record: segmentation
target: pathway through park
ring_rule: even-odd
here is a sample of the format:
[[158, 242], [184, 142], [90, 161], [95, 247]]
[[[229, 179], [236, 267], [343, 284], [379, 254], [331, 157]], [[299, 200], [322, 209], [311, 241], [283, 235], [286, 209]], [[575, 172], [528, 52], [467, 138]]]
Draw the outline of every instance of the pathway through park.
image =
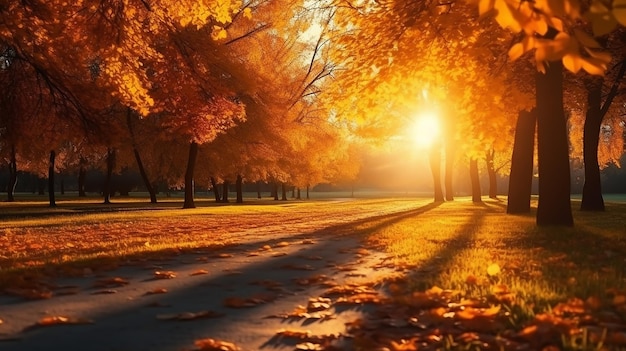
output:
[[[132, 260], [112, 270], [96, 273], [88, 271], [81, 277], [55, 279], [54, 297], [48, 299], [29, 301], [9, 295], [0, 295], [0, 350], [28, 351], [47, 350], [171, 351], [200, 349], [195, 341], [210, 338], [231, 342], [242, 350], [273, 350], [316, 349], [314, 343], [306, 344], [291, 332], [308, 330], [313, 335], [325, 336], [325, 341], [343, 335], [332, 343], [345, 350], [352, 349], [346, 324], [354, 321], [367, 312], [367, 305], [358, 299], [374, 298], [384, 290], [383, 278], [404, 273], [391, 265], [390, 257], [364, 244], [363, 239], [369, 229], [381, 227], [407, 216], [414, 216], [428, 209], [427, 203], [410, 200], [374, 200], [351, 207], [349, 199], [333, 213], [293, 210], [285, 221], [285, 216], [250, 214], [255, 220], [241, 221], [241, 216], [206, 216], [206, 226], [216, 231], [227, 231], [228, 244], [218, 249], [199, 248], [192, 252], [166, 255], [158, 258]], [[69, 324], [55, 324], [55, 317], [69, 318]], [[178, 228], [163, 228], [164, 232], [175, 232]]]

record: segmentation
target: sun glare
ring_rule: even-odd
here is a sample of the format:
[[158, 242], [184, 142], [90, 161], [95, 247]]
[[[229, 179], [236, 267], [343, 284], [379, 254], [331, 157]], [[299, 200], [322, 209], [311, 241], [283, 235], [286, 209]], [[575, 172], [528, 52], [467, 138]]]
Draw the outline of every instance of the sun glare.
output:
[[409, 136], [418, 147], [429, 147], [439, 138], [440, 130], [439, 118], [434, 112], [430, 112], [428, 113], [423, 113], [416, 116], [408, 131]]

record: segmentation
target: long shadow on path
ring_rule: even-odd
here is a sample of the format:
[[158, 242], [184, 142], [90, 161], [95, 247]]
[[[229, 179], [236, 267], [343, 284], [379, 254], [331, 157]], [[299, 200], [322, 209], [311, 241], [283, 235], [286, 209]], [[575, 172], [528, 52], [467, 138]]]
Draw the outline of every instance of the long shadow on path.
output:
[[[115, 287], [116, 293], [104, 294], [107, 290], [89, 287], [99, 278], [67, 280], [82, 287], [78, 295], [56, 297], [51, 300], [6, 304], [1, 308], [0, 314], [6, 325], [0, 325], [0, 332], [12, 337], [16, 331], [11, 325], [31, 325], [43, 316], [66, 316], [93, 319], [94, 324], [53, 326], [33, 329], [19, 335], [17, 340], [0, 342], [0, 350], [110, 350], [157, 351], [192, 349], [193, 340], [209, 337], [228, 340], [240, 345], [243, 350], [258, 350], [286, 323], [279, 319], [268, 319], [263, 317], [291, 311], [298, 304], [306, 304], [308, 298], [319, 296], [322, 286], [303, 283], [303, 278], [332, 281], [340, 284], [358, 275], [373, 274], [370, 262], [365, 262], [358, 252], [361, 237], [411, 216], [415, 216], [435, 208], [435, 203], [411, 210], [366, 218], [288, 237], [269, 237], [264, 241], [257, 241], [211, 253], [203, 252], [182, 255], [162, 262], [147, 262], [145, 266], [122, 267], [113, 272], [129, 281], [128, 285]], [[158, 320], [158, 316], [209, 311], [222, 317], [187, 320]], [[307, 325], [309, 329], [326, 332], [343, 330], [343, 319], [339, 319]], [[177, 277], [169, 280], [155, 280], [152, 275], [155, 270], [176, 272]], [[252, 307], [230, 308], [223, 305], [226, 300], [232, 305], [251, 305]], [[164, 294], [145, 295], [160, 288], [169, 290]], [[274, 344], [266, 347], [293, 349], [286, 345]], [[268, 243], [273, 245], [272, 250], [259, 250]], [[275, 245], [277, 239], [288, 243], [280, 246]], [[371, 261], [382, 257], [373, 255]]]

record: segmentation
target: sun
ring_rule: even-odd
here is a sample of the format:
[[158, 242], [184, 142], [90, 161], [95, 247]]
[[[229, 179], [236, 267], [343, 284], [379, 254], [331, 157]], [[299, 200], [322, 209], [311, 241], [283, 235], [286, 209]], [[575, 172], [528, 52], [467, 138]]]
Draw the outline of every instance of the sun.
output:
[[440, 123], [438, 115], [433, 112], [425, 112], [416, 116], [407, 131], [409, 137], [416, 146], [423, 148], [431, 147], [440, 137]]

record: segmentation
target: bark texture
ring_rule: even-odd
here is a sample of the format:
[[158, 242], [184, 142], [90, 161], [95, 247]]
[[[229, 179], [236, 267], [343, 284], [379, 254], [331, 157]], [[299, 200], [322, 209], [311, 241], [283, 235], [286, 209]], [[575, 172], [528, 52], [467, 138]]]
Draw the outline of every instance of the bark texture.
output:
[[185, 181], [185, 188], [184, 201], [183, 208], [195, 208], [194, 193], [195, 191], [194, 186], [194, 175], [195, 165], [197, 157], [198, 151], [198, 144], [195, 142], [191, 142], [190, 144], [187, 164], [184, 181]]
[[533, 171], [533, 164], [536, 123], [536, 113], [534, 109], [531, 112], [521, 111], [518, 115], [516, 126], [509, 181], [508, 196], [507, 213], [511, 214], [530, 213], [530, 207]]

